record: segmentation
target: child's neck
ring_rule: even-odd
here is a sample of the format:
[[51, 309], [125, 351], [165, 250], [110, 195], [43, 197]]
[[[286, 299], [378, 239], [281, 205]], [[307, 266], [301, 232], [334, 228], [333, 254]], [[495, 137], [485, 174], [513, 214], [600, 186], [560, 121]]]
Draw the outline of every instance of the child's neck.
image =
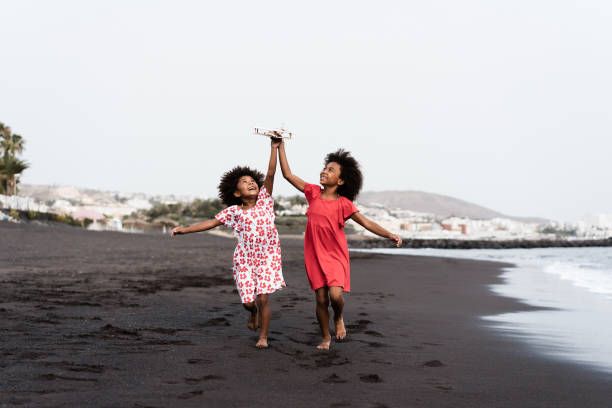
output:
[[323, 186], [323, 190], [320, 196], [324, 199], [330, 200], [334, 200], [339, 198], [339, 194], [337, 193], [338, 187], [339, 186]]
[[242, 199], [242, 206], [241, 206], [243, 210], [247, 210], [252, 208], [256, 206], [256, 203], [257, 197], [252, 198]]

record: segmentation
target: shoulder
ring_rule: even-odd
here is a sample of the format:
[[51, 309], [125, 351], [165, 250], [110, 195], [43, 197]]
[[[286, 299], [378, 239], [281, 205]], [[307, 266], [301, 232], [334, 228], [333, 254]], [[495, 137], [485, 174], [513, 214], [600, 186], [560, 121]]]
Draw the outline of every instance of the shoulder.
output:
[[340, 196], [338, 200], [339, 201], [339, 205], [344, 209], [346, 215], [347, 214], [351, 214], [355, 212], [360, 212], [351, 200], [343, 196]]
[[304, 190], [304, 194], [306, 199], [309, 204], [314, 200], [321, 196], [321, 189], [318, 185], [307, 183], [305, 183]]
[[315, 184], [305, 183], [304, 192], [306, 193], [313, 194], [313, 195], [321, 192], [321, 188], [320, 186]]
[[227, 226], [233, 227], [236, 221], [238, 212], [238, 205], [234, 205], [226, 208], [222, 210], [214, 216], [216, 219]]
[[264, 185], [259, 191], [258, 198], [267, 198], [272, 196], [270, 194]]
[[354, 206], [354, 205], [353, 201], [352, 201], [346, 197], [342, 196], [339, 196], [338, 200], [340, 204], [346, 205], [350, 205]]
[[233, 214], [237, 212], [239, 208], [238, 205], [234, 205], [227, 207], [218, 213], [221, 214]]

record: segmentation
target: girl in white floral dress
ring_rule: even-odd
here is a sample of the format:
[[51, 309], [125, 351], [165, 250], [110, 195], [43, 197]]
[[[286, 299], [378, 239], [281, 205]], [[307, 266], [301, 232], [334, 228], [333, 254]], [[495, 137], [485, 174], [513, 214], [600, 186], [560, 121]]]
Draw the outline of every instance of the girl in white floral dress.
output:
[[273, 140], [268, 170], [265, 179], [262, 173], [247, 167], [236, 167], [223, 175], [219, 188], [219, 196], [228, 207], [216, 215], [214, 219], [204, 221], [188, 227], [178, 227], [172, 230], [171, 236], [208, 230], [223, 224], [233, 229], [238, 241], [233, 258], [233, 274], [237, 289], [244, 307], [250, 312], [248, 327], [255, 331], [261, 326], [258, 342], [255, 347], [262, 348], [268, 347], [267, 338], [271, 313], [269, 302], [269, 294], [285, 286], [282, 273], [281, 252], [278, 233], [274, 224], [274, 204], [271, 196], [276, 168], [279, 142]]

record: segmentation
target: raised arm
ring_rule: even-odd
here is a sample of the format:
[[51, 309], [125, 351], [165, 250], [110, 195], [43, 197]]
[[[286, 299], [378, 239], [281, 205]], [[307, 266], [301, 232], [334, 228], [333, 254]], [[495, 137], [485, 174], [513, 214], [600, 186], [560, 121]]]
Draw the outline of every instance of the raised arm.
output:
[[401, 237], [399, 235], [391, 233], [381, 226], [373, 221], [369, 219], [357, 212], [350, 217], [350, 218], [365, 228], [369, 231], [384, 238], [390, 239], [390, 240], [395, 242], [397, 247], [401, 247], [402, 241]]
[[274, 180], [277, 164], [277, 155], [278, 149], [281, 143], [280, 140], [276, 140], [271, 138], [271, 149], [268, 170], [264, 182], [264, 186], [268, 192], [268, 194], [272, 195]]
[[302, 192], [304, 192], [306, 182], [300, 178], [292, 173], [288, 163], [284, 147], [284, 142], [281, 142], [278, 150], [279, 152], [279, 157], [282, 173], [285, 179], [291, 183], [295, 187]]
[[205, 231], [216, 227], [223, 224], [215, 218], [198, 223], [192, 225], [187, 227], [178, 227], [174, 228], [171, 232], [171, 237], [178, 235], [191, 233]]

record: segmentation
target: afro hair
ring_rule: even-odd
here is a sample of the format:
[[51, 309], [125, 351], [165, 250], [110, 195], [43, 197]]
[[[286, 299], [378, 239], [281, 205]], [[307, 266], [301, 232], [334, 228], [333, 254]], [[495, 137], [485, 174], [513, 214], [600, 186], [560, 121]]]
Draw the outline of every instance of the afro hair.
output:
[[264, 181], [264, 175], [258, 171], [245, 166], [237, 166], [222, 175], [220, 183], [218, 187], [219, 193], [219, 197], [224, 204], [228, 206], [237, 205], [242, 205], [242, 200], [238, 197], [234, 196], [234, 192], [236, 191], [239, 179], [244, 176], [249, 176], [253, 178], [260, 189], [263, 185]]
[[339, 186], [338, 187], [338, 194], [347, 198], [352, 201], [354, 201], [362, 187], [363, 178], [359, 164], [355, 158], [349, 152], [339, 148], [336, 152], [330, 153], [325, 157], [324, 164], [326, 165], [332, 162], [338, 163], [341, 167], [341, 172], [340, 177], [345, 183]]

